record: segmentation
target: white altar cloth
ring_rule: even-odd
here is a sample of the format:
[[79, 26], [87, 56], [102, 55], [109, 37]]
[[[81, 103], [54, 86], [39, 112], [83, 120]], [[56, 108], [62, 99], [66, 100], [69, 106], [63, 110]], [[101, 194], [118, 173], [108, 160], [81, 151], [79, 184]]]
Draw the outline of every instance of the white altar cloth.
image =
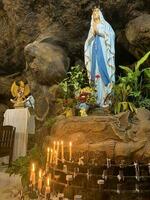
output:
[[3, 125], [11, 125], [15, 127], [16, 127], [15, 139], [14, 144], [13, 156], [13, 160], [15, 160], [19, 157], [21, 156], [25, 156], [27, 151], [28, 134], [34, 134], [35, 132], [35, 125], [34, 116], [32, 115], [30, 115], [28, 108], [18, 108], [16, 109], [7, 109], [4, 114], [4, 120]]

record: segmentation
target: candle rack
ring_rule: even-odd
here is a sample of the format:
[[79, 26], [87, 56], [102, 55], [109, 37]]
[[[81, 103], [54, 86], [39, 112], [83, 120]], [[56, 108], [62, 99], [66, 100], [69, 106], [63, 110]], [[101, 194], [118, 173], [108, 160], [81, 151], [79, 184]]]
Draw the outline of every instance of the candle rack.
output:
[[[96, 192], [108, 192], [115, 193], [118, 195], [125, 193], [150, 193], [150, 184], [147, 184], [145, 188], [141, 187], [141, 180], [143, 185], [144, 181], [145, 183], [150, 182], [150, 164], [141, 164], [137, 162], [131, 163], [125, 163], [125, 161], [121, 161], [120, 164], [113, 163], [111, 159], [107, 158], [105, 164], [98, 164], [93, 162], [88, 162], [88, 163], [84, 161], [84, 156], [79, 157], [78, 161], [74, 159], [74, 155], [72, 149], [73, 145], [72, 142], [69, 142], [68, 153], [64, 148], [64, 143], [55, 141], [53, 144], [53, 148], [51, 150], [48, 146], [47, 153], [46, 166], [42, 173], [39, 172], [39, 176], [37, 180], [29, 180], [32, 182], [32, 186], [31, 190], [37, 194], [37, 199], [42, 199], [53, 200], [58, 199], [57, 194], [63, 194], [63, 197], [59, 197], [62, 199], [68, 198], [69, 199], [73, 199], [73, 195], [72, 197], [68, 196], [66, 191], [70, 190], [74, 191], [74, 196], [77, 195], [83, 196], [85, 195], [81, 192], [86, 190], [85, 194], [89, 191]], [[33, 171], [31, 168], [31, 177], [35, 177], [35, 166]], [[132, 174], [127, 173], [132, 170]], [[144, 174], [142, 174], [142, 170], [144, 170]], [[131, 188], [127, 186], [132, 185]], [[34, 170], [34, 176], [32, 175]]]

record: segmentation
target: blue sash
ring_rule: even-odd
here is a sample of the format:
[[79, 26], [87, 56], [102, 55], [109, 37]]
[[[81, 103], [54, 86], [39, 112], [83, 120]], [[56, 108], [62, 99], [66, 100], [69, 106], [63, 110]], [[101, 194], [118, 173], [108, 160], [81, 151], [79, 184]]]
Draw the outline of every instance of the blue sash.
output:
[[92, 50], [92, 60], [91, 75], [91, 80], [94, 81], [95, 79], [96, 63], [98, 64], [98, 68], [102, 79], [106, 87], [110, 82], [110, 81], [106, 66], [104, 58], [102, 49], [101, 44], [99, 37], [99, 36], [96, 35], [93, 45]]

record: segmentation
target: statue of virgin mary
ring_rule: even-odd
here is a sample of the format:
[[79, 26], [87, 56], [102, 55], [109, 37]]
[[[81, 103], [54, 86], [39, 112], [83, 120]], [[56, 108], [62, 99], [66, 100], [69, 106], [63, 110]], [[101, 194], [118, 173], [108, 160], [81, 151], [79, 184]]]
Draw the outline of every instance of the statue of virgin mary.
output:
[[112, 87], [115, 82], [115, 34], [112, 28], [109, 23], [105, 20], [102, 13], [99, 8], [95, 7], [93, 10], [91, 22], [91, 26], [89, 32], [88, 37], [85, 43], [84, 51], [85, 63], [89, 80], [89, 82], [94, 82], [96, 87], [97, 93], [97, 103], [100, 107], [104, 107], [108, 106], [110, 102], [106, 101], [107, 96], [111, 93]]

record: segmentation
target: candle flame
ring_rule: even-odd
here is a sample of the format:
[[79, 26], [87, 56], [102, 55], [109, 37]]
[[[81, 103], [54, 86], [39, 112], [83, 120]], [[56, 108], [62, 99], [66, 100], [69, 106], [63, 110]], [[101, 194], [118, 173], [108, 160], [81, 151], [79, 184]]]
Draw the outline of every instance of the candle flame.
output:
[[61, 145], [63, 145], [63, 143], [65, 142], [61, 141]]
[[69, 142], [69, 146], [71, 147], [72, 146], [72, 142]]
[[53, 149], [55, 152], [56, 145], [56, 141], [54, 141], [53, 144]]
[[48, 146], [47, 150], [48, 154], [50, 152], [50, 148]]

